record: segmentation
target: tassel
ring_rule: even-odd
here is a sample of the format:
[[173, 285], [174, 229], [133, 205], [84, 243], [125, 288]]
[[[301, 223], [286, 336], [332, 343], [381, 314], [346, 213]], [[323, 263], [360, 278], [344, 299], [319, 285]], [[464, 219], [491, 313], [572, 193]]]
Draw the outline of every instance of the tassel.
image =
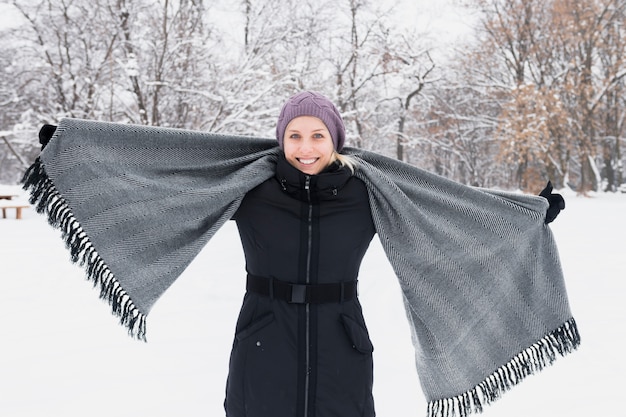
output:
[[70, 208], [49, 178], [39, 157], [38, 158], [24, 174], [22, 181], [23, 189], [30, 192], [30, 202], [38, 213], [46, 215], [50, 225], [60, 230], [72, 262], [77, 264], [85, 269], [87, 279], [100, 288], [100, 298], [108, 302], [114, 315], [120, 318], [120, 324], [127, 327], [129, 335], [140, 340], [146, 341], [146, 316], [139, 311], [97, 252], [78, 221], [73, 215]]
[[580, 337], [575, 320], [571, 318], [561, 326], [548, 334], [528, 348], [521, 352], [508, 363], [502, 366], [473, 389], [454, 398], [445, 398], [429, 402], [427, 410], [428, 417], [465, 417], [472, 413], [482, 413], [484, 405], [488, 405], [498, 399], [503, 394], [519, 383], [526, 377], [535, 373], [552, 364], [557, 358], [557, 354], [563, 356], [577, 348], [580, 344]]

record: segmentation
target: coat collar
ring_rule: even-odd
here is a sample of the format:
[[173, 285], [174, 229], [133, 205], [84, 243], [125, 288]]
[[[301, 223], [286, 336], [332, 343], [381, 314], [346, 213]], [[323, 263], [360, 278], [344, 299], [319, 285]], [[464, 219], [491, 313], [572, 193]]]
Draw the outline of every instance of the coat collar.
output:
[[336, 198], [352, 174], [350, 170], [336, 162], [333, 163], [323, 171], [316, 175], [312, 175], [306, 174], [294, 167], [288, 162], [282, 153], [278, 160], [275, 177], [279, 182], [283, 191], [295, 197], [306, 201], [309, 197], [306, 192], [305, 187], [308, 178], [311, 192], [317, 200], [328, 200]]

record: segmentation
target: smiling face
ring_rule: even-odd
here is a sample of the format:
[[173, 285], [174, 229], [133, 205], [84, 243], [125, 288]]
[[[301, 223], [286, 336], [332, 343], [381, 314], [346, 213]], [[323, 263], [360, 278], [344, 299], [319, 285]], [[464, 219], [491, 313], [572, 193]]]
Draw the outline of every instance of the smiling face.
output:
[[285, 129], [283, 149], [288, 162], [305, 174], [314, 175], [319, 173], [333, 162], [334, 148], [333, 142], [330, 134], [325, 124], [319, 118], [308, 116], [302, 116], [292, 119]]

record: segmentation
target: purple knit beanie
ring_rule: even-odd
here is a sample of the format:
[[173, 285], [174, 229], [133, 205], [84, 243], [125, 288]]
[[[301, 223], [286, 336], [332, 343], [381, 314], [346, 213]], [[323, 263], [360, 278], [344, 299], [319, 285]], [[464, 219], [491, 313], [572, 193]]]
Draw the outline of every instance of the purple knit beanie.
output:
[[285, 130], [290, 121], [295, 118], [301, 116], [310, 116], [315, 117], [323, 121], [330, 133], [336, 151], [340, 152], [343, 147], [345, 140], [345, 129], [343, 121], [335, 105], [328, 99], [324, 96], [318, 93], [309, 91], [305, 91], [290, 97], [284, 105], [279, 116], [276, 129], [276, 134], [279, 145], [282, 149]]

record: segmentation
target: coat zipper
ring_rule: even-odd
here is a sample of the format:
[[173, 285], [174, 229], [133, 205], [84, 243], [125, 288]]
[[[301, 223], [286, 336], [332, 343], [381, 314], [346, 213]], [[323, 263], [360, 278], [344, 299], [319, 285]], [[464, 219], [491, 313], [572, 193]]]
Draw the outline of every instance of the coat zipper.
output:
[[[310, 364], [310, 305], [308, 302], [305, 306], [306, 339], [305, 358], [306, 366], [304, 402], [304, 417], [308, 417], [310, 382], [311, 365]], [[310, 279], [312, 248], [312, 208], [310, 186], [310, 176], [307, 175], [305, 181], [305, 189], [307, 194], [308, 208], [308, 217], [307, 221], [308, 227], [307, 251], [306, 266], [306, 284], [310, 284]]]

